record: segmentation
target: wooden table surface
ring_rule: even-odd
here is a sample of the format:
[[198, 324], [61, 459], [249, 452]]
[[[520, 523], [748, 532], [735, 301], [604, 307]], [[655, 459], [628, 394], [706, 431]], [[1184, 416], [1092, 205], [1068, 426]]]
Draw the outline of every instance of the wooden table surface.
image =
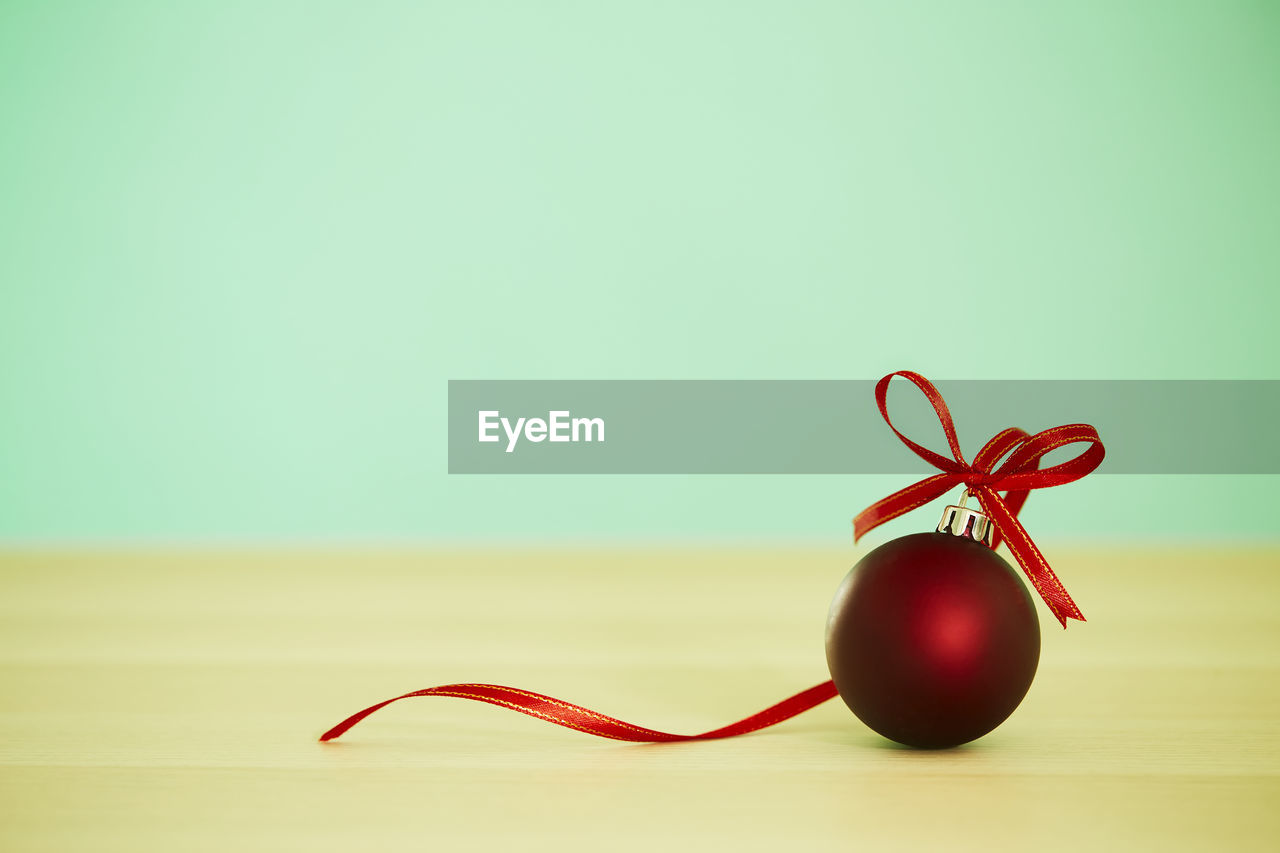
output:
[[794, 849], [799, 850], [1276, 850], [1280, 844], [1280, 549], [1169, 548], [1045, 549], [1090, 621], [1063, 631], [1044, 614], [1040, 674], [1020, 709], [999, 730], [971, 746], [938, 753], [895, 748], [864, 728], [837, 699], [773, 729], [735, 740], [635, 746], [593, 738], [486, 705], [446, 698], [412, 699], [380, 711], [334, 744], [315, 742], [322, 730], [364, 705], [413, 689], [458, 681], [496, 682], [546, 692], [655, 729], [697, 732], [732, 721], [826, 678], [821, 638], [828, 600], [858, 552], [789, 549], [368, 551], [6, 552], [0, 563], [0, 850], [500, 850]]

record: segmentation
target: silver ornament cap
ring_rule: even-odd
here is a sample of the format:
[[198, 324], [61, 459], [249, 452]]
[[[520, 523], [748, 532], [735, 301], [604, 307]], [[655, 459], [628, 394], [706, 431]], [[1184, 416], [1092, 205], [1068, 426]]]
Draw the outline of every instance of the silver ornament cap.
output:
[[944, 510], [936, 531], [974, 540], [992, 547], [994, 526], [989, 517], [980, 512], [966, 507], [967, 494], [961, 501], [960, 505], [949, 505]]

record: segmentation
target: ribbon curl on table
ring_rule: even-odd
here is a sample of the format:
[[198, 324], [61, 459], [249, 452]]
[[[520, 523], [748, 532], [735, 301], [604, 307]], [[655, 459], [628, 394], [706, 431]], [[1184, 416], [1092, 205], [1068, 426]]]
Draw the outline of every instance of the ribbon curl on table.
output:
[[[874, 393], [883, 418], [899, 438], [919, 456], [945, 472], [922, 480], [870, 506], [854, 519], [855, 541], [871, 529], [931, 501], [960, 484], [976, 497], [995, 526], [993, 548], [1002, 537], [1049, 608], [1065, 627], [1067, 618], [1085, 619], [1016, 517], [1031, 490], [1065, 484], [1089, 474], [1103, 461], [1105, 450], [1094, 427], [1084, 424], [1058, 426], [1033, 435], [1014, 427], [996, 434], [977, 454], [971, 466], [963, 458], [949, 410], [936, 388], [923, 375], [901, 370], [879, 380]], [[638, 726], [549, 696], [493, 684], [451, 684], [416, 691], [375, 704], [344, 720], [321, 735], [320, 741], [332, 741], [377, 710], [402, 699], [435, 696], [463, 698], [505, 707], [533, 717], [599, 737], [632, 742], [671, 742], [728, 738], [762, 729], [785, 721], [838, 695], [833, 681], [826, 681], [730, 725], [695, 735], [678, 735]], [[887, 411], [887, 390], [894, 376], [902, 376], [917, 386], [928, 398], [940, 420], [954, 459], [948, 459], [911, 441], [894, 426]], [[1082, 454], [1067, 462], [1039, 471], [1039, 460], [1053, 449], [1081, 441], [1090, 445]], [[1007, 454], [1009, 458], [999, 468], [991, 470]], [[997, 490], [1007, 491], [1002, 499]]]
[[624, 741], [650, 743], [716, 739], [732, 737], [772, 726], [818, 705], [838, 695], [833, 682], [827, 681], [799, 693], [747, 718], [721, 728], [695, 735], [672, 734], [634, 725], [549, 696], [509, 687], [487, 684], [454, 684], [420, 690], [374, 705], [353, 715], [324, 733], [319, 740], [328, 741], [338, 737], [370, 714], [391, 703], [408, 698], [427, 696], [450, 696], [470, 699], [508, 708], [558, 725], [601, 737]]
[[[855, 543], [862, 535], [881, 524], [934, 500], [962, 483], [994, 523], [993, 548], [1003, 539], [1043, 600], [1065, 629], [1067, 618], [1084, 621], [1084, 617], [1017, 518], [1030, 490], [1061, 485], [1080, 479], [1095, 470], [1105, 457], [1105, 449], [1095, 428], [1087, 424], [1071, 424], [1051, 428], [1032, 435], [1013, 426], [1000, 432], [983, 446], [970, 466], [964, 459], [948, 407], [934, 385], [924, 377], [911, 371], [898, 371], [882, 378], [874, 390], [880, 413], [893, 432], [921, 458], [945, 472], [928, 477], [881, 500], [861, 512], [853, 521]], [[949, 459], [910, 440], [895, 427], [887, 411], [887, 391], [894, 376], [905, 377], [924, 393], [938, 416], [954, 458]], [[1052, 450], [1074, 443], [1086, 443], [1090, 446], [1071, 460], [1040, 470], [1040, 459]], [[998, 468], [992, 469], [1006, 454], [1009, 458]]]

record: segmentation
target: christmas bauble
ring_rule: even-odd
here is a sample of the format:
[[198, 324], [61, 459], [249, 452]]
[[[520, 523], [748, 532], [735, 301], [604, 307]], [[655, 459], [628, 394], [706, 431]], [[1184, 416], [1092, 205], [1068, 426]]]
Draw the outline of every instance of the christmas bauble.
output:
[[1004, 560], [984, 542], [946, 531], [908, 535], [875, 548], [854, 566], [837, 591], [827, 622], [826, 651], [831, 676], [842, 699], [865, 724], [888, 739], [913, 747], [946, 748], [969, 742], [990, 732], [1014, 711], [1031, 685], [1039, 660], [1040, 632], [1034, 605], [1024, 584]]

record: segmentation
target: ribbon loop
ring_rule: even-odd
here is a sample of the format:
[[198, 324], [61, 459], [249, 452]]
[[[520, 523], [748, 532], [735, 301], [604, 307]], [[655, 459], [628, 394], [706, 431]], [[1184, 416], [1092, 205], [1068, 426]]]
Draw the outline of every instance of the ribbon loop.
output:
[[[943, 471], [905, 488], [863, 510], [853, 521], [855, 542], [871, 529], [936, 499], [962, 483], [978, 501], [995, 526], [994, 547], [1004, 541], [1049, 609], [1065, 628], [1067, 618], [1084, 621], [1084, 617], [1017, 518], [1031, 490], [1061, 485], [1080, 479], [1095, 470], [1105, 458], [1105, 449], [1095, 428], [1087, 424], [1070, 424], [1047, 429], [1033, 435], [1013, 426], [1001, 431], [983, 446], [970, 465], [963, 457], [949, 409], [935, 386], [924, 377], [911, 371], [898, 371], [881, 378], [875, 389], [878, 408], [887, 425], [916, 455]], [[953, 457], [948, 459], [908, 439], [893, 424], [887, 409], [887, 393], [893, 377], [904, 377], [924, 393], [938, 417]], [[1049, 452], [1073, 444], [1088, 444], [1076, 457], [1041, 470], [1040, 461]]]

